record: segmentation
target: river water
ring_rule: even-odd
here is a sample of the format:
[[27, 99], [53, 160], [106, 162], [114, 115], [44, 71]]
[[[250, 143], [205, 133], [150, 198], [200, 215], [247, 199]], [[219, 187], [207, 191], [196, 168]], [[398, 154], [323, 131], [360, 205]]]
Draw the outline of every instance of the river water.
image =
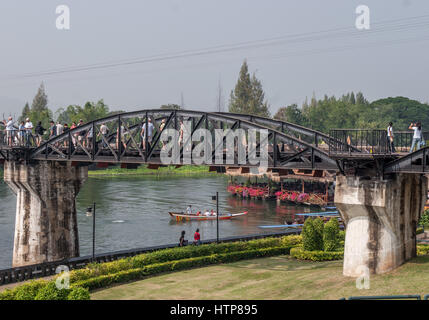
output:
[[[285, 220], [292, 221], [292, 213], [309, 212], [309, 208], [290, 205], [277, 206], [276, 201], [242, 200], [229, 195], [226, 190], [228, 180], [226, 176], [217, 175], [201, 177], [174, 177], [132, 176], [89, 178], [78, 195], [77, 202], [77, 212], [81, 255], [92, 254], [92, 216], [86, 216], [86, 208], [96, 201], [96, 253], [100, 253], [125, 249], [139, 248], [148, 246], [177, 243], [182, 230], [186, 230], [186, 238], [191, 242], [195, 230], [199, 227], [202, 239], [216, 239], [216, 221], [175, 222], [170, 217], [168, 211], [184, 211], [188, 204], [192, 205], [193, 209], [206, 210], [216, 209], [216, 205], [212, 198], [218, 190], [220, 212], [236, 213], [245, 211], [249, 212], [247, 216], [219, 222], [220, 237], [234, 236], [278, 231], [258, 228], [259, 225], [284, 224]], [[11, 267], [13, 244], [16, 203], [16, 197], [2, 180], [0, 186], [0, 269]]]

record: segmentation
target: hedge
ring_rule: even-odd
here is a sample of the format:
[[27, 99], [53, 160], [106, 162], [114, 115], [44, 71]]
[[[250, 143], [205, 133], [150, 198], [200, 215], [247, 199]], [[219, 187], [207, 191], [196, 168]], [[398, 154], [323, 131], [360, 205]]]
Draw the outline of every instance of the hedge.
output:
[[34, 280], [13, 289], [8, 289], [0, 293], [0, 300], [86, 300], [90, 299], [89, 290], [100, 288], [111, 284], [124, 282], [164, 272], [169, 272], [204, 266], [212, 264], [231, 262], [246, 259], [284, 254], [289, 254], [291, 248], [302, 243], [302, 236], [287, 236], [280, 238], [268, 238], [249, 241], [181, 247], [161, 250], [106, 263], [93, 263], [82, 269], [70, 271], [70, 280], [71, 288], [59, 290], [55, 285], [55, 277], [52, 281], [40, 280]]
[[89, 290], [85, 288], [80, 287], [76, 287], [68, 289], [57, 289], [55, 284], [55, 280], [48, 281], [44, 280], [33, 280], [26, 284], [21, 285], [13, 289], [7, 289], [0, 293], [0, 300], [90, 300]]
[[342, 260], [344, 256], [344, 252], [342, 251], [307, 251], [305, 250], [301, 247], [295, 247], [290, 250], [290, 255], [295, 258], [301, 260], [321, 261], [336, 260]]
[[184, 270], [192, 268], [222, 263], [228, 263], [242, 260], [286, 254], [290, 253], [292, 247], [274, 247], [270, 248], [266, 248], [227, 253], [215, 254], [208, 256], [197, 257], [148, 265], [143, 267], [120, 271], [116, 273], [104, 275], [74, 283], [72, 287], [82, 287], [91, 290], [105, 287], [117, 283], [121, 283], [141, 279], [145, 277], [162, 273], [176, 271]]
[[417, 255], [428, 255], [429, 253], [429, 245], [417, 245]]
[[103, 275], [107, 275], [121, 271], [139, 268], [148, 265], [165, 262], [186, 259], [194, 257], [207, 256], [214, 254], [242, 251], [274, 247], [288, 247], [300, 244], [302, 241], [302, 236], [287, 236], [279, 238], [269, 238], [247, 241], [242, 241], [231, 243], [210, 244], [206, 245], [180, 247], [156, 251], [118, 260], [113, 262], [89, 264], [86, 268], [82, 269], [74, 270], [70, 272], [70, 281], [71, 283]]

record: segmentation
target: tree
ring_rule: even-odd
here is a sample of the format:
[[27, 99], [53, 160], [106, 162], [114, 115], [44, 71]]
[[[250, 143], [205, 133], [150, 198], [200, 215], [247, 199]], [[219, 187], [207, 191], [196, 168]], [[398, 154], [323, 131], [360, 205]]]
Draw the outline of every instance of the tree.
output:
[[181, 110], [182, 109], [180, 105], [174, 104], [166, 104], [168, 105], [163, 105], [159, 108], [162, 109], [178, 110]]
[[250, 76], [247, 63], [245, 60], [240, 68], [239, 78], [233, 91], [231, 91], [229, 106], [229, 112], [235, 113], [250, 114], [269, 117], [269, 108], [268, 104], [265, 100], [265, 94], [262, 88], [261, 82], [257, 79], [254, 73], [251, 78]]
[[108, 106], [104, 103], [103, 98], [96, 103], [92, 102], [86, 102], [84, 106], [82, 107], [78, 105], [69, 105], [66, 109], [60, 108], [57, 112], [57, 121], [69, 124], [73, 122], [77, 122], [81, 119], [86, 123], [95, 120], [106, 117], [110, 115]]
[[262, 85], [260, 81], [256, 77], [254, 72], [251, 79], [251, 91], [250, 110], [250, 114], [253, 114], [265, 117], [270, 117], [269, 107], [267, 101], [265, 101], [265, 94], [262, 88]]
[[47, 110], [49, 108], [47, 107], [48, 101], [47, 96], [45, 92], [45, 88], [43, 82], [42, 82], [33, 100], [31, 108], [31, 111], [40, 112]]
[[293, 123], [304, 126], [308, 123], [302, 112], [295, 103], [286, 107], [283, 107], [278, 110], [274, 117], [274, 119], [280, 120]]
[[29, 117], [30, 113], [30, 108], [28, 103], [27, 101], [22, 111], [22, 113], [18, 120], [19, 120], [19, 122], [25, 121], [26, 118]]

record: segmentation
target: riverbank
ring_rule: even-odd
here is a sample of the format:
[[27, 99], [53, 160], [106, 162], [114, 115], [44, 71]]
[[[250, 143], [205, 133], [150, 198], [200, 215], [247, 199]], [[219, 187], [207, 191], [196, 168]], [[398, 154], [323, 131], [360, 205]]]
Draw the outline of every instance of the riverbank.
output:
[[134, 175], [161, 176], [209, 176], [216, 175], [216, 172], [209, 172], [209, 166], [193, 166], [187, 165], [177, 168], [174, 166], [161, 167], [157, 169], [149, 169], [146, 165], [142, 165], [136, 169], [128, 169], [117, 167], [102, 169], [93, 170], [89, 170], [88, 176], [92, 177], [113, 176], [130, 176]]
[[342, 261], [313, 262], [299, 261], [286, 255], [280, 256], [241, 261], [227, 264], [206, 267], [196, 270], [188, 270], [177, 273], [171, 273], [113, 287], [91, 293], [91, 299], [95, 300], [132, 299], [170, 299], [202, 299], [206, 300], [215, 299], [239, 300], [244, 299], [337, 299], [353, 296], [413, 294], [429, 295], [429, 256], [420, 256], [412, 260], [393, 271], [383, 275], [374, 275], [370, 277], [370, 290], [360, 290], [356, 288], [356, 279], [342, 276]]

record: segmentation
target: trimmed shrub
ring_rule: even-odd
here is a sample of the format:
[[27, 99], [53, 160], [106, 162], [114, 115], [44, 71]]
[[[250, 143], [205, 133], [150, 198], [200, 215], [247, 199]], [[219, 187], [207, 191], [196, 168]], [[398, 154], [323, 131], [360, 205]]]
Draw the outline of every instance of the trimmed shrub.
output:
[[31, 282], [0, 293], [0, 300], [14, 300], [18, 298], [28, 300], [89, 300], [89, 290], [105, 287], [115, 283], [120, 283], [138, 279], [159, 273], [175, 271], [221, 263], [225, 263], [260, 257], [265, 257], [289, 253], [292, 247], [302, 242], [301, 236], [286, 236], [281, 238], [268, 238], [249, 241], [242, 241], [231, 243], [213, 244], [198, 246], [181, 247], [156, 251], [107, 263], [92, 263], [81, 269], [70, 271], [70, 279], [71, 289], [56, 289], [56, 277], [50, 281], [40, 280]]
[[16, 289], [14, 293], [14, 300], [34, 300], [40, 289], [41, 289], [47, 285], [48, 281], [44, 280], [34, 280], [23, 285], [16, 287]]
[[15, 290], [7, 289], [1, 292], [0, 293], [0, 301], [3, 300], [15, 300]]
[[339, 244], [339, 230], [340, 232], [338, 220], [334, 218], [335, 219], [331, 219], [324, 225], [323, 234], [323, 243], [324, 251], [333, 251], [338, 248]]
[[301, 235], [289, 235], [291, 236], [286, 236], [281, 238], [281, 245], [286, 247], [293, 246], [302, 245], [303, 241], [303, 239]]
[[425, 225], [429, 225], [429, 210], [425, 210], [423, 214], [421, 216], [419, 222], [419, 224], [425, 226]]
[[88, 289], [87, 288], [77, 287], [73, 287], [67, 297], [68, 300], [90, 300], [90, 294]]
[[45, 286], [40, 289], [34, 299], [35, 300], [67, 300], [68, 294], [69, 294], [71, 290], [69, 289], [59, 289], [56, 287], [56, 283], [54, 279], [53, 281], [48, 282]]
[[116, 273], [120, 271], [141, 268], [147, 265], [171, 261], [222, 253], [244, 251], [248, 250], [283, 246], [287, 247], [292, 245], [288, 243], [297, 243], [301, 241], [297, 236], [286, 236], [281, 238], [269, 238], [247, 241], [241, 241], [230, 243], [210, 244], [198, 246], [190, 246], [167, 249], [156, 251], [105, 263], [93, 263], [82, 269], [74, 270], [70, 272], [70, 281], [71, 283], [107, 274]]
[[284, 254], [289, 254], [291, 247], [275, 247], [273, 248], [263, 248], [261, 249], [210, 255], [210, 256], [197, 257], [148, 265], [143, 267], [123, 271], [113, 274], [104, 275], [81, 281], [74, 284], [73, 286], [82, 287], [92, 290], [105, 287], [117, 283], [121, 283], [129, 281], [141, 279], [145, 277], [166, 272], [178, 271], [198, 267], [221, 263], [228, 263], [246, 259], [249, 259], [261, 257], [266, 257]]
[[328, 252], [324, 251], [307, 251], [302, 248], [298, 247], [296, 247], [291, 249], [290, 254], [293, 257], [300, 260], [322, 261], [338, 260], [342, 260], [344, 255], [344, 251], [332, 251]]
[[314, 219], [308, 218], [305, 222], [303, 227], [302, 234], [303, 248], [308, 251], [323, 250], [323, 221], [319, 218]]
[[429, 245], [417, 245], [417, 254], [418, 256], [423, 255], [428, 255], [429, 253]]

